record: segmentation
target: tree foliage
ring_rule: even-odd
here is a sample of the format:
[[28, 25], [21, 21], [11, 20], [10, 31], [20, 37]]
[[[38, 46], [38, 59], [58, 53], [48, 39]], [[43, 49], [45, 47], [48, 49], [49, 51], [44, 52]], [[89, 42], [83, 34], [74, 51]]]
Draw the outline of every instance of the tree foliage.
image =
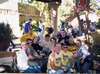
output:
[[12, 32], [11, 27], [10, 29], [9, 24], [0, 23], [0, 42], [5, 41], [10, 41], [11, 40]]
[[43, 20], [44, 21], [46, 26], [50, 25], [50, 19], [51, 21], [50, 16], [50, 10], [48, 4], [46, 3], [41, 2], [37, 1], [34, 1], [30, 4], [34, 7], [37, 8], [40, 12], [40, 20]]
[[74, 5], [73, 0], [63, 0], [63, 1], [59, 7], [58, 12], [58, 20], [59, 24], [58, 22], [59, 26], [61, 23], [61, 21], [65, 21], [66, 18], [70, 16], [73, 16], [74, 12], [73, 11], [73, 7]]
[[6, 51], [10, 44], [10, 42], [12, 38], [12, 31], [10, 27], [9, 28], [9, 24], [0, 23], [0, 51]]
[[[60, 21], [66, 19], [67, 17], [65, 16], [73, 16], [74, 15], [74, 11], [73, 6], [75, 6], [75, 0], [62, 0], [62, 2], [60, 6], [59, 5], [58, 14], [58, 24], [60, 24]], [[51, 21], [50, 12], [51, 14], [50, 9], [48, 5], [48, 3], [41, 2], [36, 0], [28, 0], [32, 2], [29, 2], [29, 4], [36, 8], [40, 11], [40, 19], [44, 19], [42, 20], [44, 21], [46, 25], [50, 25]], [[96, 0], [90, 0], [90, 9], [91, 7], [94, 11], [96, 9], [97, 5], [97, 4]]]

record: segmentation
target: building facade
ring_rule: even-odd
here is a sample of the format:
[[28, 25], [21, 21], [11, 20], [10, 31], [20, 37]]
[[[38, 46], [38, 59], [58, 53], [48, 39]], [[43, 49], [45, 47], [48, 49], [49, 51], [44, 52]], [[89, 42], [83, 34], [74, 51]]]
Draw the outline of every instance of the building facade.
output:
[[19, 24], [19, 19], [18, 6], [18, 0], [0, 0], [0, 22], [2, 22], [10, 24], [10, 26], [12, 29], [13, 33], [16, 37], [20, 37], [21, 35]]

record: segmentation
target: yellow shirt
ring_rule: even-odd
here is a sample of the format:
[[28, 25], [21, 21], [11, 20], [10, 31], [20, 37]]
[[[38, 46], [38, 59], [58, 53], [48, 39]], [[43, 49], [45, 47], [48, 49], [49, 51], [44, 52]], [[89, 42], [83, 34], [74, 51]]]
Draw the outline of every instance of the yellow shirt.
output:
[[61, 59], [63, 67], [64, 66], [66, 66], [71, 63], [71, 58], [72, 60], [73, 53], [69, 51], [66, 52], [62, 50], [62, 52], [61, 50], [62, 55]]
[[57, 67], [61, 67], [61, 53], [59, 54], [55, 54], [55, 64]]
[[48, 69], [57, 69], [61, 68], [61, 52], [60, 54], [56, 54], [52, 55], [52, 53], [51, 53], [48, 60]]

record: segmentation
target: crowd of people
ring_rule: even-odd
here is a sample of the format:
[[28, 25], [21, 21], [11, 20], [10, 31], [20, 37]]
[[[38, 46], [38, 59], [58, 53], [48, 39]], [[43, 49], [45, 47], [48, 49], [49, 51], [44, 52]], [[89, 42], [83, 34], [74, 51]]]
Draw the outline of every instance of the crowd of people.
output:
[[[84, 31], [80, 31], [80, 29], [78, 28], [74, 28], [74, 27], [70, 25], [69, 25], [66, 30], [65, 27], [63, 27], [55, 34], [52, 32], [54, 31], [52, 27], [50, 27], [47, 29], [47, 33], [45, 35], [43, 30], [45, 30], [43, 24], [42, 25], [42, 29], [40, 28], [41, 29], [40, 34], [39, 32], [37, 36], [32, 30], [32, 24], [31, 26], [32, 19], [28, 19], [30, 20], [22, 27], [24, 27], [23, 36], [20, 38], [21, 42], [21, 46], [20, 50], [15, 50], [17, 58], [16, 56], [17, 63], [16, 64], [16, 68], [19, 72], [26, 73], [41, 73], [56, 74], [73, 73], [91, 73], [91, 71], [93, 68], [93, 53], [91, 51], [92, 40], [90, 38], [89, 40], [91, 41], [87, 41], [86, 37], [84, 33], [85, 33]], [[35, 62], [34, 59], [41, 59], [41, 61], [39, 62]], [[95, 29], [93, 27], [89, 30], [94, 32]], [[29, 64], [30, 61], [32, 62], [32, 61], [36, 63]], [[45, 60], [42, 60], [43, 59]]]
[[[37, 57], [38, 58], [42, 58], [47, 57], [47, 62], [45, 66], [46, 66], [45, 71], [49, 74], [56, 74], [71, 73], [75, 72], [80, 73], [90, 73], [90, 69], [91, 71], [93, 67], [93, 56], [91, 50], [91, 43], [88, 42], [85, 38], [83, 39], [77, 38], [80, 36], [84, 36], [84, 34], [77, 29], [74, 29], [71, 25], [67, 30], [67, 32], [65, 29], [61, 29], [57, 34], [53, 35], [53, 29], [51, 34], [49, 31], [46, 35], [41, 38], [41, 36], [38, 36], [38, 35], [31, 38], [27, 38], [27, 40], [26, 41], [22, 41], [21, 48], [22, 46], [22, 50], [20, 51], [24, 51], [25, 54], [27, 58], [22, 62], [19, 63], [19, 67], [21, 68], [25, 68], [22, 70], [25, 72], [34, 72], [32, 73], [36, 72], [39, 73], [43, 72], [41, 70], [41, 66], [36, 68], [39, 70], [36, 70], [35, 68], [28, 65], [28, 61], [31, 60], [32, 60]], [[33, 34], [31, 33], [33, 32], [29, 31], [30, 34]], [[22, 60], [24, 60], [20, 58], [22, 57], [18, 58]], [[25, 66], [25, 62], [26, 60], [26, 64]]]

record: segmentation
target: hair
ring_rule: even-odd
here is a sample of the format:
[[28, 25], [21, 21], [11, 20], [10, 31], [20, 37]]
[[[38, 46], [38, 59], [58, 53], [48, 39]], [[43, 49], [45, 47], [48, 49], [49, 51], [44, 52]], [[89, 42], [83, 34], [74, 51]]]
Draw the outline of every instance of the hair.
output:
[[44, 21], [40, 20], [40, 24], [41, 23]]
[[76, 40], [81, 43], [82, 41], [79, 39]]
[[61, 43], [57, 42], [55, 46], [58, 44], [61, 45]]
[[27, 38], [26, 43], [28, 43], [28, 41], [32, 41], [33, 43], [33, 40], [32, 39], [28, 39]]
[[29, 21], [32, 21], [32, 18], [29, 18]]
[[48, 34], [46, 34], [45, 37], [50, 37], [50, 35]]

